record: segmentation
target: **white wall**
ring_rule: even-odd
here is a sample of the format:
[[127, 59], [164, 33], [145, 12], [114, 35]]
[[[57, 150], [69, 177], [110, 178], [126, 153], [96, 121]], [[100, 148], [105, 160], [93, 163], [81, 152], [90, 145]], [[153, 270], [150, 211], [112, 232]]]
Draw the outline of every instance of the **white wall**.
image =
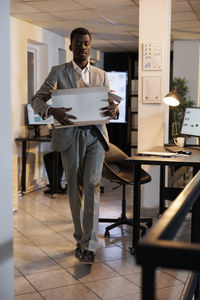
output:
[[[25, 137], [28, 133], [25, 124], [25, 118], [24, 107], [28, 100], [27, 99], [28, 94], [27, 89], [27, 53], [28, 45], [32, 44], [34, 48], [38, 50], [37, 63], [38, 61], [37, 75], [38, 73], [36, 90], [40, 87], [46, 77], [52, 66], [58, 64], [58, 48], [65, 49], [67, 39], [59, 35], [34, 25], [13, 17], [11, 17], [11, 81], [11, 104], [12, 114], [13, 154], [17, 154], [20, 159], [21, 157], [21, 147], [16, 145], [14, 139], [17, 137]], [[27, 187], [32, 187], [36, 186], [42, 182], [45, 175], [42, 158], [44, 152], [50, 151], [50, 144], [46, 143], [42, 145], [32, 144], [29, 150], [29, 155], [27, 161]], [[21, 172], [21, 161], [19, 158], [19, 172]]]
[[3, 29], [3, 34], [1, 35], [0, 62], [2, 72], [0, 72], [1, 92], [1, 107], [0, 130], [2, 140], [0, 150], [0, 188], [1, 192], [0, 207], [0, 299], [5, 300], [9, 300], [13, 299], [13, 275], [12, 230], [12, 175], [11, 169], [12, 155], [11, 132], [11, 112], [10, 89], [10, 46], [9, 35], [10, 37], [9, 28], [9, 1], [5, 0], [1, 0], [0, 7], [0, 28]]
[[194, 106], [200, 103], [199, 94], [199, 83], [200, 79], [199, 72], [200, 72], [199, 67], [199, 56], [200, 42], [198, 41], [182, 40], [180, 41], [174, 41], [174, 45], [173, 72], [173, 77], [184, 77], [187, 79], [189, 87], [189, 92], [192, 102], [193, 100]]
[[[24, 126], [24, 112], [22, 106], [27, 103], [27, 52], [28, 44], [32, 43], [41, 50], [40, 60], [38, 65], [39, 67], [38, 72], [39, 76], [38, 89], [50, 70], [52, 66], [58, 64], [58, 48], [66, 49], [65, 48], [66, 39], [59, 35], [51, 32], [29, 23], [23, 21], [13, 17], [11, 17], [11, 77], [12, 87], [11, 91], [12, 107], [12, 120], [13, 136], [16, 137], [26, 134]], [[16, 149], [14, 146], [14, 153]], [[44, 63], [44, 57], [46, 61]]]

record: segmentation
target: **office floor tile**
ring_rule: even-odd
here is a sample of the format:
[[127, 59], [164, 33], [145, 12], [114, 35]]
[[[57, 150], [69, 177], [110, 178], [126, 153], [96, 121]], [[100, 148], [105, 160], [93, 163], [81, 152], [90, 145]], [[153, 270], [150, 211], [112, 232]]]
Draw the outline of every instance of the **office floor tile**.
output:
[[43, 300], [44, 298], [40, 295], [38, 294], [40, 293], [29, 293], [27, 294], [26, 294], [15, 296], [15, 298], [13, 299], [18, 300]]
[[66, 286], [68, 287], [63, 287], [55, 289], [52, 289], [44, 291], [41, 292], [42, 296], [47, 300], [73, 300], [77, 299], [86, 300], [100, 300], [100, 298], [95, 295], [92, 291], [87, 288], [82, 284], [75, 284], [77, 285]]
[[185, 285], [181, 285], [177, 286], [173, 286], [156, 290], [156, 299], [159, 300], [172, 300], [181, 299], [182, 294], [184, 286]]
[[165, 269], [161, 269], [163, 272], [177, 279], [183, 283], [184, 283], [188, 280], [189, 272], [187, 271], [181, 270]]
[[120, 236], [120, 234], [116, 235], [111, 235], [110, 240], [112, 243], [119, 247], [128, 250], [126, 251], [130, 251], [131, 243], [132, 239], [131, 238], [131, 233], [126, 231], [123, 231], [121, 235], [121, 239]]
[[98, 248], [103, 248], [110, 247], [114, 246], [113, 243], [110, 242], [109, 239], [104, 238], [104, 235], [100, 234], [99, 235]]
[[82, 283], [86, 282], [95, 281], [108, 278], [117, 277], [119, 276], [119, 274], [104, 264], [102, 263], [96, 263], [92, 266], [88, 264], [86, 265], [79, 265], [76, 267], [67, 269], [67, 271], [71, 273], [75, 278], [79, 279]]
[[[138, 294], [133, 293], [135, 294], [119, 297], [115, 297], [115, 300], [141, 300], [141, 293], [136, 293]], [[114, 298], [109, 299], [112, 300], [114, 300]]]
[[19, 295], [23, 293], [27, 293], [34, 292], [36, 291], [32, 285], [22, 276], [20, 277], [15, 278], [15, 295]]
[[[40, 223], [39, 221], [30, 215], [28, 214], [23, 210], [22, 210], [19, 208], [13, 215], [14, 224], [15, 228], [19, 229], [20, 227], [25, 228], [27, 226], [31, 226], [33, 227], [39, 225]], [[20, 200], [19, 201], [20, 203]]]
[[[128, 235], [127, 229], [127, 225], [123, 225], [123, 226], [113, 228], [113, 229], [108, 232], [110, 232], [110, 236], [109, 241], [113, 243], [113, 239], [119, 238], [118, 239], [118, 241], [120, 236], [122, 237]], [[110, 225], [110, 223], [102, 223], [104, 222], [100, 223], [99, 224], [98, 230], [100, 235], [104, 236], [106, 227]]]
[[45, 245], [45, 244], [40, 245], [40, 249], [44, 252], [50, 257], [55, 260], [61, 258], [63, 254], [63, 257], [71, 255], [75, 254], [74, 253], [75, 245], [70, 241], [65, 240], [56, 244], [52, 242], [49, 243]]
[[54, 221], [53, 223], [52, 220], [48, 220], [46, 223], [46, 227], [47, 226], [58, 233], [64, 238], [72, 242], [74, 242], [74, 238], [73, 236], [74, 230], [74, 226], [71, 220], [69, 223], [68, 220], [65, 225], [60, 222], [59, 223], [59, 224]]
[[38, 274], [26, 275], [26, 279], [31, 283], [33, 287], [35, 287], [37, 291], [40, 291], [48, 289], [66, 286], [79, 283], [79, 281], [74, 278], [70, 273], [63, 269], [61, 269], [59, 270], [52, 271], [46, 272], [41, 272]]
[[127, 257], [131, 257], [131, 254], [127, 251], [117, 246], [115, 246], [113, 247], [103, 248], [97, 249], [96, 254], [97, 259], [101, 261], [102, 262], [106, 262], [112, 260], [121, 259]]
[[[30, 195], [32, 199], [31, 201], [34, 201], [36, 197], [37, 198], [39, 203], [44, 205], [44, 206], [49, 208], [51, 209], [59, 214], [64, 217], [64, 219], [68, 218], [71, 219], [71, 216], [69, 204], [66, 200], [67, 199], [68, 199], [67, 193], [66, 195], [58, 195], [54, 198], [51, 197], [53, 196], [48, 195], [44, 195], [40, 190], [38, 191], [33, 192], [35, 193], [30, 193]], [[59, 200], [59, 201], [56, 200], [60, 199]]]
[[[22, 228], [19, 230], [24, 236], [28, 236], [31, 241], [38, 247], [44, 245], [50, 245], [52, 244], [57, 245], [64, 242], [67, 243], [66, 239], [65, 239], [59, 234], [43, 225], [44, 226], [38, 226]], [[68, 242], [69, 246], [71, 243], [69, 240]], [[40, 234], [37, 233], [39, 232]]]
[[65, 220], [62, 216], [62, 219], [56, 218], [58, 219], [50, 219], [47, 221], [46, 221], [44, 225], [47, 226], [48, 226], [48, 228], [60, 234], [63, 232], [64, 234], [65, 232], [65, 237], [67, 237], [66, 232], [71, 235], [71, 238], [73, 238], [73, 236], [74, 228], [73, 223], [71, 219], [65, 218]]
[[86, 286], [102, 299], [115, 299], [115, 298], [120, 296], [124, 296], [140, 292], [140, 288], [136, 285], [128, 280], [120, 276], [118, 277], [102, 280], [94, 281], [85, 283]]
[[136, 264], [135, 259], [134, 257], [130, 257], [128, 258], [124, 258], [111, 261], [107, 261], [106, 264], [107, 265], [117, 272], [121, 275], [124, 276], [130, 274], [139, 273], [140, 275], [141, 271], [141, 267]]
[[[110, 223], [99, 223], [99, 242], [94, 265], [82, 265], [74, 256], [74, 252], [76, 245], [73, 235], [73, 228], [67, 195], [57, 195], [55, 199], [48, 195], [44, 195], [42, 189], [25, 195], [19, 198], [19, 209], [14, 214], [14, 259], [15, 267], [14, 271], [15, 289], [15, 300], [73, 300], [77, 299], [88, 300], [102, 300], [106, 299], [113, 300], [139, 300], [141, 297], [141, 267], [136, 264], [134, 256], [130, 254], [129, 249], [131, 242], [132, 227], [127, 225], [120, 226], [110, 231], [110, 239], [104, 237], [105, 229]], [[165, 269], [160, 269], [157, 271], [156, 284], [156, 300], [180, 300], [187, 281], [189, 272], [185, 271]], [[100, 217], [117, 218], [121, 215], [121, 188], [112, 191], [115, 184], [105, 186], [105, 191], [101, 196]], [[127, 189], [127, 215], [132, 216], [132, 189]], [[189, 218], [185, 225], [187, 228], [179, 231], [176, 238], [184, 239], [188, 238], [190, 222]], [[152, 210], [149, 209], [144, 212], [155, 217], [155, 209]]]
[[43, 271], [48, 271], [58, 269], [61, 267], [57, 264], [50, 258], [46, 255], [39, 249], [36, 247], [32, 246], [28, 246], [24, 247], [25, 246], [21, 247], [14, 248], [14, 263], [15, 265], [23, 275], [28, 274], [30, 274]]
[[141, 300], [141, 293], [137, 293], [135, 294], [136, 293], [124, 296], [116, 297], [108, 299], [110, 300]]
[[13, 247], [16, 248], [29, 246], [33, 246], [33, 244], [29, 239], [24, 236], [20, 234], [21, 235], [19, 235], [15, 237], [14, 238], [13, 243]]
[[[184, 284], [182, 282], [161, 271], [162, 270], [158, 270], [157, 272], [156, 270], [156, 289], [160, 289], [165, 288], [171, 286], [180, 285]], [[133, 274], [125, 275], [124, 277], [141, 287], [142, 283], [141, 282], [141, 274], [139, 273], [135, 273]]]

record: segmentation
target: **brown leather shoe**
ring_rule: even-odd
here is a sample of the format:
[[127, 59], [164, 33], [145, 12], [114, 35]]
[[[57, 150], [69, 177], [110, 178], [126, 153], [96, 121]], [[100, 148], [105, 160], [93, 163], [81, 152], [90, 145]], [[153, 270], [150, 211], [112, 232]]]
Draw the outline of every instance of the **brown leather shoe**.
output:
[[95, 257], [94, 252], [88, 250], [84, 250], [82, 253], [82, 254], [79, 259], [79, 260], [81, 263], [92, 264], [94, 263], [94, 259]]

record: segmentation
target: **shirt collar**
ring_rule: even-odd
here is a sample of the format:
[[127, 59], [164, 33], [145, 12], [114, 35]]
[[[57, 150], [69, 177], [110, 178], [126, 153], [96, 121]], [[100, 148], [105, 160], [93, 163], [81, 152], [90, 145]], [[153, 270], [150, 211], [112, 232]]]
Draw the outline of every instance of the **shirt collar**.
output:
[[84, 69], [82, 69], [73, 61], [75, 60], [72, 60], [73, 68], [73, 69], [79, 73], [83, 72], [87, 72], [88, 71], [89, 73], [90, 69], [90, 65], [88, 61], [88, 63]]

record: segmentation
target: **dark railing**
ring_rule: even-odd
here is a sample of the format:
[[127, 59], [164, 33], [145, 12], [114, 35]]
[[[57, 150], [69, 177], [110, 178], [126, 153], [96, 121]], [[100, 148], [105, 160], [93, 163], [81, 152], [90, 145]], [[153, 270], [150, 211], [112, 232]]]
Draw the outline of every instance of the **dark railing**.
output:
[[[161, 267], [172, 268], [195, 271], [190, 281], [190, 287], [187, 288], [184, 300], [192, 298], [194, 294], [194, 299], [200, 299], [199, 279], [200, 265], [200, 186], [200, 171], [199, 171], [163, 214], [157, 222], [147, 234], [138, 244], [136, 248], [136, 259], [138, 264], [142, 266], [142, 300], [155, 300], [155, 273], [157, 267]], [[187, 214], [190, 210], [192, 214], [191, 227], [191, 243], [182, 242], [173, 240], [174, 237], [181, 225], [184, 221]]]

